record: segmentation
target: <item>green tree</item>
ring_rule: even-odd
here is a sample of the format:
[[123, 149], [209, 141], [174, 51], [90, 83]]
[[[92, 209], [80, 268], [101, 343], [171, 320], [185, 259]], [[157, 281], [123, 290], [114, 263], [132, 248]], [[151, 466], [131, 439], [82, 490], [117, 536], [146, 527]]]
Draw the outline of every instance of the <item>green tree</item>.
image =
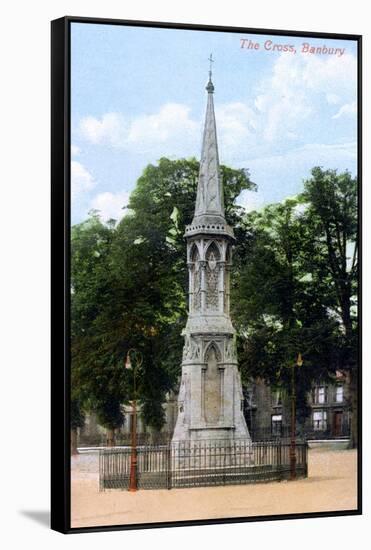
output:
[[297, 371], [297, 390], [298, 422], [302, 425], [309, 410], [306, 397], [314, 379], [325, 379], [338, 367], [338, 321], [332, 317], [307, 265], [307, 247], [313, 238], [311, 226], [306, 223], [300, 199], [290, 199], [280, 204], [268, 206], [263, 211], [249, 213], [245, 218], [246, 240], [237, 248], [235, 258], [236, 266], [232, 289], [232, 313], [238, 333], [239, 358], [244, 380], [260, 377], [273, 386], [290, 392], [290, 369], [300, 351], [304, 359], [304, 366]]
[[112, 360], [105, 330], [105, 320], [100, 319], [112, 297], [113, 278], [109, 266], [109, 256], [114, 234], [114, 227], [111, 223], [107, 226], [101, 223], [98, 213], [93, 211], [87, 221], [72, 228], [71, 236], [71, 376], [72, 398], [87, 410], [96, 412], [99, 421], [107, 430], [107, 445], [114, 445], [114, 430], [122, 425], [123, 418], [120, 408], [125, 396], [123, 390], [119, 368]]
[[70, 405], [71, 425], [71, 455], [75, 455], [78, 454], [77, 443], [78, 438], [77, 435], [77, 430], [83, 427], [85, 422], [85, 415], [83, 411], [79, 401], [71, 397]]
[[358, 421], [357, 423], [358, 369], [359, 358], [358, 353], [358, 219], [357, 215], [358, 203], [358, 188], [357, 179], [352, 177], [348, 171], [338, 174], [336, 170], [324, 170], [316, 166], [312, 171], [310, 179], [305, 182], [305, 188], [302, 198], [306, 203], [305, 222], [310, 225], [313, 236], [310, 244], [308, 258], [315, 284], [321, 287], [323, 299], [330, 311], [341, 322], [340, 347], [340, 368], [348, 373], [351, 391], [352, 422], [351, 427], [351, 447], [357, 446]]
[[[171, 161], [163, 157], [157, 164], [146, 167], [131, 196], [127, 214], [117, 226], [113, 221], [108, 225], [101, 223], [98, 212], [93, 212], [89, 220], [73, 228], [71, 248], [72, 258], [72, 356], [73, 383], [86, 407], [97, 412], [99, 420], [109, 431], [109, 439], [113, 440], [112, 431], [122, 424], [121, 405], [132, 399], [132, 381], [123, 367], [128, 349], [135, 348], [143, 354], [143, 363], [138, 378], [138, 397], [141, 404], [141, 413], [146, 423], [159, 430], [164, 422], [163, 404], [167, 392], [177, 383], [181, 361], [182, 344], [181, 331], [185, 323], [187, 312], [186, 292], [187, 276], [184, 235], [185, 225], [192, 220], [196, 195], [199, 164], [195, 159]], [[253, 188], [246, 171], [221, 166], [224, 183], [227, 218], [234, 224], [241, 216], [241, 210], [233, 203], [242, 190]]]

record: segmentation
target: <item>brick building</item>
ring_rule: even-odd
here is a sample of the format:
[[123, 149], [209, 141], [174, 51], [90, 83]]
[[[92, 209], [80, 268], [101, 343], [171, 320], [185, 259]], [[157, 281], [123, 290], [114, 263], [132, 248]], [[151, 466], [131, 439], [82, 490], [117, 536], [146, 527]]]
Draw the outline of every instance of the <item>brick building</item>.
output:
[[[338, 371], [330, 382], [319, 381], [313, 385], [312, 389], [308, 396], [309, 413], [302, 425], [297, 422], [297, 435], [310, 439], [340, 439], [349, 437], [350, 423], [349, 385], [346, 375]], [[253, 439], [269, 439], [273, 437], [288, 437], [290, 432], [291, 413], [290, 396], [279, 390], [273, 389], [262, 380], [255, 380], [247, 388], [245, 394], [245, 415], [249, 429]]]

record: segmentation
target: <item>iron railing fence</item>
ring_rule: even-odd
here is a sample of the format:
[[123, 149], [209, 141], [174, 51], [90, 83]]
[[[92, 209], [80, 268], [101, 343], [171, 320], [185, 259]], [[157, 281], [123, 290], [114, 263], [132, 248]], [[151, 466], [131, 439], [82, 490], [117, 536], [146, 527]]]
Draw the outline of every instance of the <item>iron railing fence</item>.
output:
[[[280, 429], [273, 429], [270, 427], [265, 427], [263, 428], [259, 427], [250, 428], [249, 431], [251, 437], [253, 441], [259, 442], [266, 441], [277, 441], [286, 440], [290, 439], [291, 435], [291, 430], [290, 426], [280, 426]], [[302, 438], [300, 433], [297, 429], [296, 434], [296, 438]]]
[[[291, 476], [290, 463], [290, 444], [282, 441], [270, 442], [252, 442], [248, 440], [215, 440], [217, 441], [174, 442], [164, 445], [137, 445], [137, 489], [154, 489], [180, 487], [196, 487], [243, 484], [287, 479]], [[131, 452], [130, 448], [105, 448], [100, 450], [99, 465], [100, 490], [111, 489], [128, 489], [129, 485]], [[296, 477], [306, 477], [308, 472], [307, 447], [306, 442], [296, 442]]]
[[[345, 423], [341, 426], [336, 428], [316, 429], [310, 426], [297, 426], [295, 435], [297, 440], [322, 439], [330, 440], [337, 439], [345, 439], [350, 437], [350, 425]], [[287, 441], [291, 439], [291, 426], [281, 426], [280, 430], [272, 430], [270, 427], [266, 428], [254, 428], [250, 429], [250, 435], [253, 441], [281, 441], [279, 440]]]
[[[138, 445], [159, 445], [168, 444], [172, 437], [172, 432], [161, 432], [157, 433], [145, 432], [143, 433], [137, 433], [137, 441]], [[106, 434], [93, 434], [93, 435], [81, 433], [78, 437], [78, 447], [84, 448], [85, 447], [103, 447], [107, 445], [107, 439]], [[132, 435], [129, 433], [119, 433], [115, 435], [115, 446], [131, 446]]]
[[[171, 440], [172, 436], [172, 432], [165, 431], [163, 432], [151, 432], [137, 433], [137, 441], [139, 445], [164, 445], [168, 444]], [[131, 433], [119, 433], [116, 437], [116, 445], [131, 445], [132, 437]]]
[[[270, 428], [255, 428], [248, 430], [253, 441], [278, 441], [284, 439], [289, 439], [291, 434], [289, 427], [283, 426], [280, 431], [274, 431]], [[173, 432], [167, 432], [153, 433], [147, 432], [143, 433], [139, 432], [136, 437], [137, 437], [137, 445], [166, 445], [171, 443]], [[98, 434], [87, 434], [81, 433], [78, 437], [78, 447], [82, 448], [87, 447], [105, 447], [107, 444], [107, 438], [104, 433]], [[131, 433], [119, 433], [115, 435], [115, 446], [131, 446], [132, 437]], [[298, 431], [295, 436], [301, 439], [301, 435]]]
[[327, 440], [342, 439], [346, 439], [350, 437], [350, 424], [347, 423], [335, 429], [331, 428], [323, 429], [316, 429], [312, 428], [305, 431], [306, 438], [309, 440]]

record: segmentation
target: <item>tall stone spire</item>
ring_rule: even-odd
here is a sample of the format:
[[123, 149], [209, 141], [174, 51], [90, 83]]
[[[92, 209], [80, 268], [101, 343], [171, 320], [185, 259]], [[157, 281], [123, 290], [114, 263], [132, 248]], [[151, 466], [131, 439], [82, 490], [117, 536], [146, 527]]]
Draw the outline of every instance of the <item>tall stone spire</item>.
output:
[[[223, 192], [219, 162], [216, 126], [213, 97], [214, 91], [214, 85], [212, 81], [212, 72], [210, 66], [209, 76], [209, 80], [206, 87], [208, 93], [206, 114], [203, 138], [196, 203], [193, 224], [206, 223], [225, 223]], [[213, 58], [210, 56], [210, 63]]]
[[230, 316], [230, 273], [232, 265], [232, 253], [235, 240], [232, 227], [227, 224], [224, 214], [223, 191], [219, 165], [216, 129], [213, 100], [214, 87], [210, 68], [208, 83], [206, 87], [208, 96], [195, 213], [192, 223], [185, 228], [185, 236], [187, 243], [187, 263], [189, 274], [189, 312], [186, 326], [183, 331], [184, 343], [182, 365], [182, 374], [178, 398], [178, 415], [172, 441], [187, 441], [237, 439], [251, 440], [243, 414], [243, 395], [237, 359], [235, 332]]

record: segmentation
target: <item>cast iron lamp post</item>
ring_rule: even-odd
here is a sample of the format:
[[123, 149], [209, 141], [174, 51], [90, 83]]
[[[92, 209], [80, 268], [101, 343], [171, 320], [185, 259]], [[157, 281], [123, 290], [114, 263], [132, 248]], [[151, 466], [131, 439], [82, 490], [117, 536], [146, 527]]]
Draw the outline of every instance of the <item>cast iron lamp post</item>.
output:
[[290, 479], [295, 481], [296, 477], [296, 395], [295, 372], [295, 367], [301, 367], [303, 363], [301, 353], [298, 353], [296, 363], [289, 367], [291, 370], [291, 430], [290, 453]]
[[[129, 492], [137, 492], [137, 399], [136, 376], [137, 369], [142, 365], [143, 358], [142, 353], [132, 348], [128, 350], [126, 358], [125, 369], [133, 369], [133, 382], [132, 419], [132, 430], [131, 437], [132, 435], [131, 448], [130, 467]], [[134, 366], [131, 362], [130, 355], [131, 353], [134, 360]]]

